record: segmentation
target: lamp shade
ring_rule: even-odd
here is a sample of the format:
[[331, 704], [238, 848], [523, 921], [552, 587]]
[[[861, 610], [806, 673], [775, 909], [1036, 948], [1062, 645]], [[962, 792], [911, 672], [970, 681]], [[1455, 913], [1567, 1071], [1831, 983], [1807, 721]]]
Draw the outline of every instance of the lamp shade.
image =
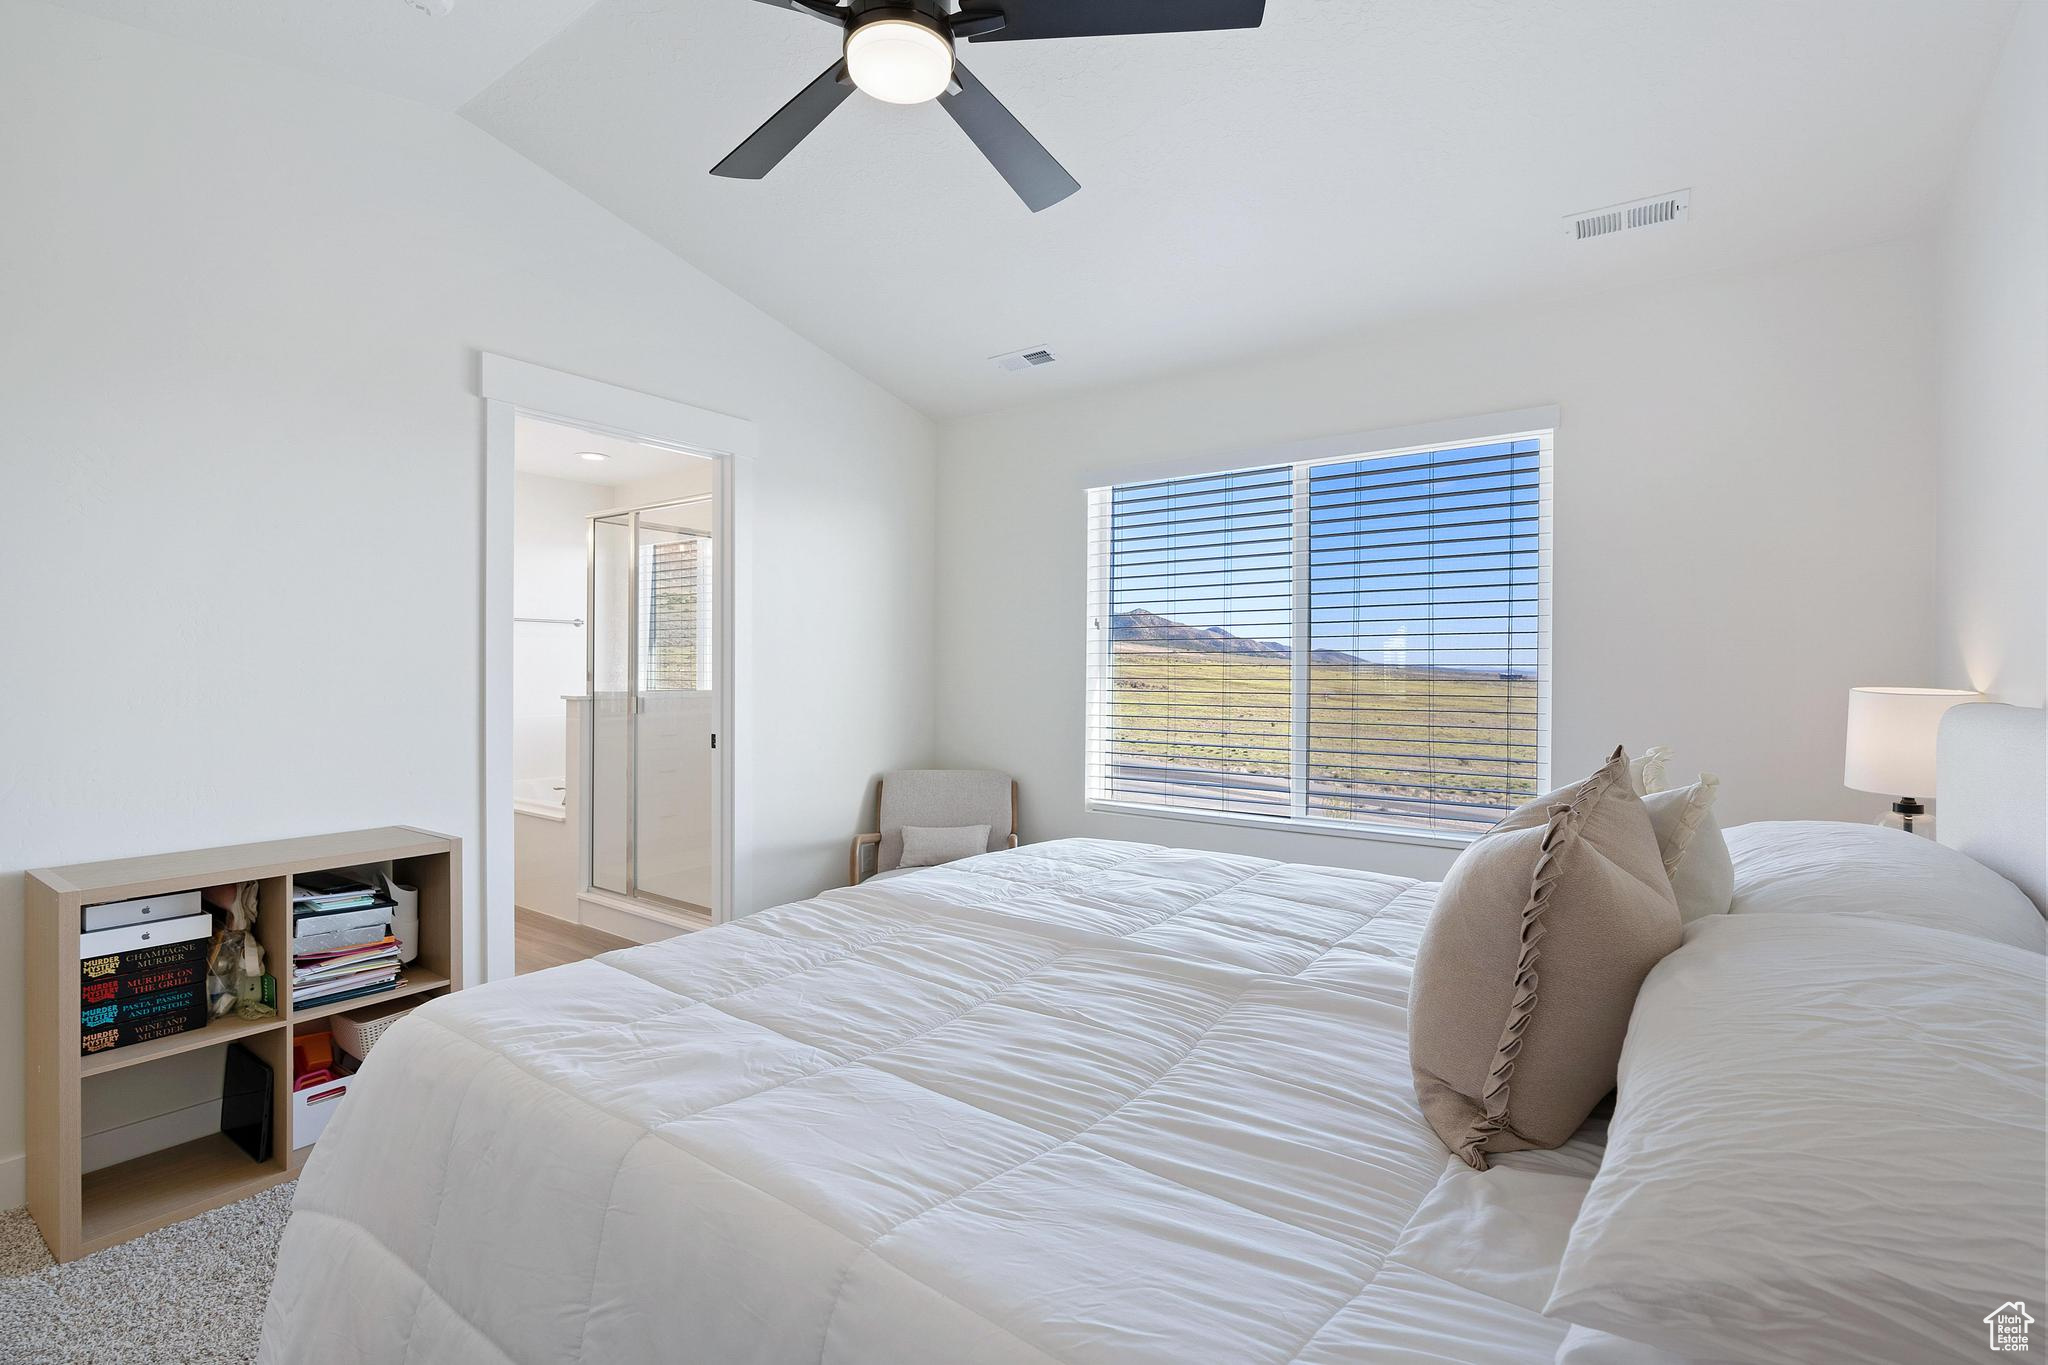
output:
[[1937, 733], [1942, 715], [1956, 705], [1983, 700], [1980, 693], [1963, 690], [1901, 687], [1857, 687], [1850, 691], [1847, 723], [1844, 784], [1851, 789], [1900, 797], [1928, 795], [1935, 790]]

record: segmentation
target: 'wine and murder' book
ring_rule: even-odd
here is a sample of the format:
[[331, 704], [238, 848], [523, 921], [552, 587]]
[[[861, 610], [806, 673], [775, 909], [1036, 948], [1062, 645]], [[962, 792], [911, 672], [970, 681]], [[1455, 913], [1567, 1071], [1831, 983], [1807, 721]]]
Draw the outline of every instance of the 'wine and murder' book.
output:
[[[209, 1015], [203, 988], [189, 992], [189, 1001], [182, 1010], [126, 1019], [106, 1015], [107, 1011], [119, 1012], [118, 1004], [89, 1008], [81, 1014], [81, 1055], [90, 1055], [133, 1044], [171, 1036], [206, 1025]], [[93, 1023], [94, 1016], [102, 1018], [105, 1022]]]

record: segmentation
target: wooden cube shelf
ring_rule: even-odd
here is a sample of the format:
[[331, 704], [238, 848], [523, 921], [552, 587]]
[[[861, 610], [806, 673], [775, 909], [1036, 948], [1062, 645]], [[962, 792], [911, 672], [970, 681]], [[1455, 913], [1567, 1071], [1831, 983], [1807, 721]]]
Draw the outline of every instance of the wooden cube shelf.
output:
[[[254, 1193], [295, 1176], [307, 1152], [296, 1148], [291, 1130], [291, 1040], [293, 1028], [352, 1009], [400, 999], [419, 1001], [459, 988], [461, 978], [461, 876], [459, 839], [405, 827], [387, 828], [30, 871], [26, 874], [25, 985], [28, 1204], [54, 1257], [63, 1263]], [[242, 882], [260, 883], [257, 935], [279, 988], [277, 1015], [254, 1020], [230, 1016], [189, 1031], [88, 1056], [80, 1056], [79, 939], [83, 906]], [[272, 1159], [259, 1164], [218, 1132], [89, 1173], [82, 1170], [82, 1087], [87, 1080], [202, 1049], [224, 1050], [241, 1042], [272, 1068]], [[391, 863], [395, 880], [419, 891], [419, 953], [395, 991], [294, 1009], [291, 997], [292, 878], [306, 872]]]

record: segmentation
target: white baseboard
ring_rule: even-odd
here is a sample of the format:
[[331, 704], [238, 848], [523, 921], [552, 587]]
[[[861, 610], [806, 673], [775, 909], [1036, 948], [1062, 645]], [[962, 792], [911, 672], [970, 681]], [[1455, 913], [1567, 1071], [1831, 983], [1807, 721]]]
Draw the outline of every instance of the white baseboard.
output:
[[586, 926], [635, 943], [644, 944], [660, 941], [703, 927], [700, 923], [673, 916], [623, 897], [615, 898], [600, 892], [585, 892], [578, 900], [580, 922]]
[[26, 1153], [15, 1153], [0, 1157], [0, 1211], [9, 1210], [24, 1206], [26, 1202], [25, 1181]]

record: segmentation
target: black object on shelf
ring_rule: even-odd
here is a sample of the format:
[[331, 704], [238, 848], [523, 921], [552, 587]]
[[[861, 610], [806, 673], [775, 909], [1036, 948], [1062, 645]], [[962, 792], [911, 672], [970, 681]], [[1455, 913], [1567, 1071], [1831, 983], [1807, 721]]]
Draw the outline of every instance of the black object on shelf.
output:
[[273, 1139], [272, 1068], [242, 1044], [232, 1043], [226, 1050], [220, 1130], [259, 1163], [268, 1161], [272, 1154]]

